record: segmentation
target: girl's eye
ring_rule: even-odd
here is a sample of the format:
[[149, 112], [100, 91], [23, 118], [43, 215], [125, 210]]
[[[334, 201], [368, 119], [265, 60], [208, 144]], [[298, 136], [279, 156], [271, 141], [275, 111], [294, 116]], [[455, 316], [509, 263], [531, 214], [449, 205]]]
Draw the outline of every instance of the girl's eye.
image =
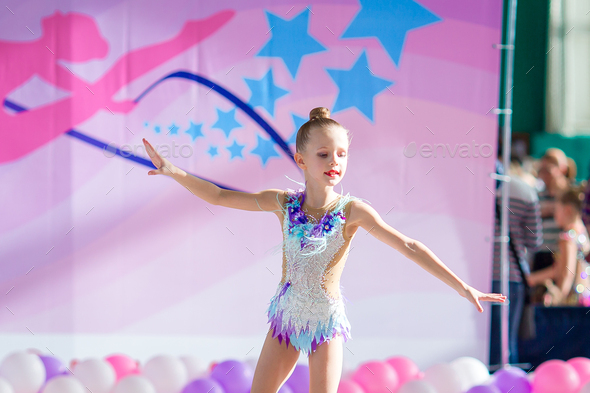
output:
[[[320, 155], [321, 157], [325, 157], [328, 155], [324, 153], [321, 153]], [[346, 153], [343, 153], [339, 156], [343, 157], [346, 156]]]

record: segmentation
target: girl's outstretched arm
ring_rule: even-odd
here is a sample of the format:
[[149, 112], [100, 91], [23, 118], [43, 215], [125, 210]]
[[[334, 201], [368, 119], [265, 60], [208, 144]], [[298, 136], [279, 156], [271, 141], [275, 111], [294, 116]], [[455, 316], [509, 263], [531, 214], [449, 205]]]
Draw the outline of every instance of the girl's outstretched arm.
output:
[[254, 193], [249, 193], [223, 189], [212, 183], [189, 174], [174, 165], [156, 151], [144, 137], [143, 141], [146, 151], [153, 163], [158, 169], [149, 171], [147, 175], [155, 175], [162, 174], [171, 177], [186, 188], [196, 196], [213, 205], [218, 205], [237, 209], [253, 211], [273, 211], [280, 210], [282, 205], [282, 200], [280, 194], [284, 191], [277, 189], [270, 189]]
[[469, 286], [458, 277], [427, 247], [420, 242], [404, 235], [387, 224], [380, 216], [374, 208], [367, 204], [361, 201], [354, 201], [351, 210], [349, 221], [347, 224], [356, 227], [360, 226], [366, 230], [379, 240], [390, 246], [457, 291], [462, 296], [475, 305], [479, 313], [484, 311], [479, 301], [504, 302], [507, 297], [503, 295], [494, 293], [483, 293]]

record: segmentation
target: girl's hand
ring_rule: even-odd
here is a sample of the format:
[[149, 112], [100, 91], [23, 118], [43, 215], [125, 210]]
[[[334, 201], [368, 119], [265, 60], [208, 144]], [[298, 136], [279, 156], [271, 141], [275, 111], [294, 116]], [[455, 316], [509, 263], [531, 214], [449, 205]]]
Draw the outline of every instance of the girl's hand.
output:
[[501, 294], [491, 293], [483, 293], [479, 291], [468, 285], [465, 286], [464, 292], [459, 294], [468, 300], [475, 305], [479, 312], [483, 312], [483, 308], [479, 302], [480, 300], [485, 301], [497, 302], [504, 303], [507, 297]]
[[559, 305], [564, 301], [564, 297], [560, 289], [554, 284], [552, 280], [548, 279], [543, 282], [547, 289], [547, 291], [544, 295], [543, 300], [545, 307]]
[[158, 169], [149, 171], [147, 175], [156, 175], [161, 174], [171, 176], [175, 173], [177, 168], [166, 159], [161, 156], [152, 146], [145, 138], [142, 138], [146, 151], [150, 157], [152, 162]]

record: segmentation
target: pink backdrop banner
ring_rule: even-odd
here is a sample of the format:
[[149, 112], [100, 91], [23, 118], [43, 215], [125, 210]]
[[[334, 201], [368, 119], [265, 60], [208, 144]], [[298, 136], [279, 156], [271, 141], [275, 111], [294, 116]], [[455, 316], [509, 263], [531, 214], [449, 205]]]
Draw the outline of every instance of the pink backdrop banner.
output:
[[[0, 91], [4, 108], [0, 111], [0, 289], [4, 294], [0, 334], [60, 334], [263, 337], [267, 330], [265, 310], [280, 278], [281, 258], [268, 251], [281, 241], [281, 228], [275, 214], [235, 210], [206, 204], [167, 176], [147, 177], [151, 165], [140, 139], [146, 138], [180, 168], [224, 187], [252, 193], [267, 188], [297, 188], [304, 177], [292, 160], [296, 132], [313, 107], [325, 106], [353, 135], [347, 174], [336, 190], [367, 199], [390, 226], [426, 244], [462, 279], [479, 290], [490, 291], [493, 179], [498, 119], [491, 109], [498, 103], [500, 52], [491, 45], [501, 42], [502, 2], [498, 0], [319, 1], [307, 4], [288, 1], [151, 2], [115, 0], [67, 3], [38, 0], [25, 2], [9, 1], [0, 14]], [[346, 344], [354, 353], [382, 349], [391, 355], [403, 353], [415, 359], [448, 360], [456, 356], [487, 357], [489, 302], [483, 315], [449, 287], [361, 229], [354, 240], [342, 281], [353, 340]]]

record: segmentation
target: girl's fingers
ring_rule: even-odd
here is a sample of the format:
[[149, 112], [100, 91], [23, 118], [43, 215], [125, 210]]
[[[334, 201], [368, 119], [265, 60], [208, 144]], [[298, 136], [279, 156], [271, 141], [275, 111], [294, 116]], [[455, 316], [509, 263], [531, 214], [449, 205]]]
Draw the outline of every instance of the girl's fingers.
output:
[[146, 151], [150, 157], [154, 157], [156, 152], [155, 151], [149, 142], [144, 138], [143, 137], [143, 141], [146, 148]]
[[480, 303], [478, 299], [476, 297], [475, 299], [474, 304], [479, 312], [483, 312], [483, 308]]
[[503, 302], [506, 300], [506, 296], [499, 294], [485, 294], [479, 299], [486, 301], [499, 302]]
[[[142, 139], [142, 140], [146, 148], [146, 151], [150, 157], [150, 158], [152, 162], [156, 168], [161, 168], [163, 164], [162, 160], [157, 153], [145, 138]], [[159, 174], [162, 172], [157, 172], [151, 171], [153, 172], [148, 172], [148, 174]]]

